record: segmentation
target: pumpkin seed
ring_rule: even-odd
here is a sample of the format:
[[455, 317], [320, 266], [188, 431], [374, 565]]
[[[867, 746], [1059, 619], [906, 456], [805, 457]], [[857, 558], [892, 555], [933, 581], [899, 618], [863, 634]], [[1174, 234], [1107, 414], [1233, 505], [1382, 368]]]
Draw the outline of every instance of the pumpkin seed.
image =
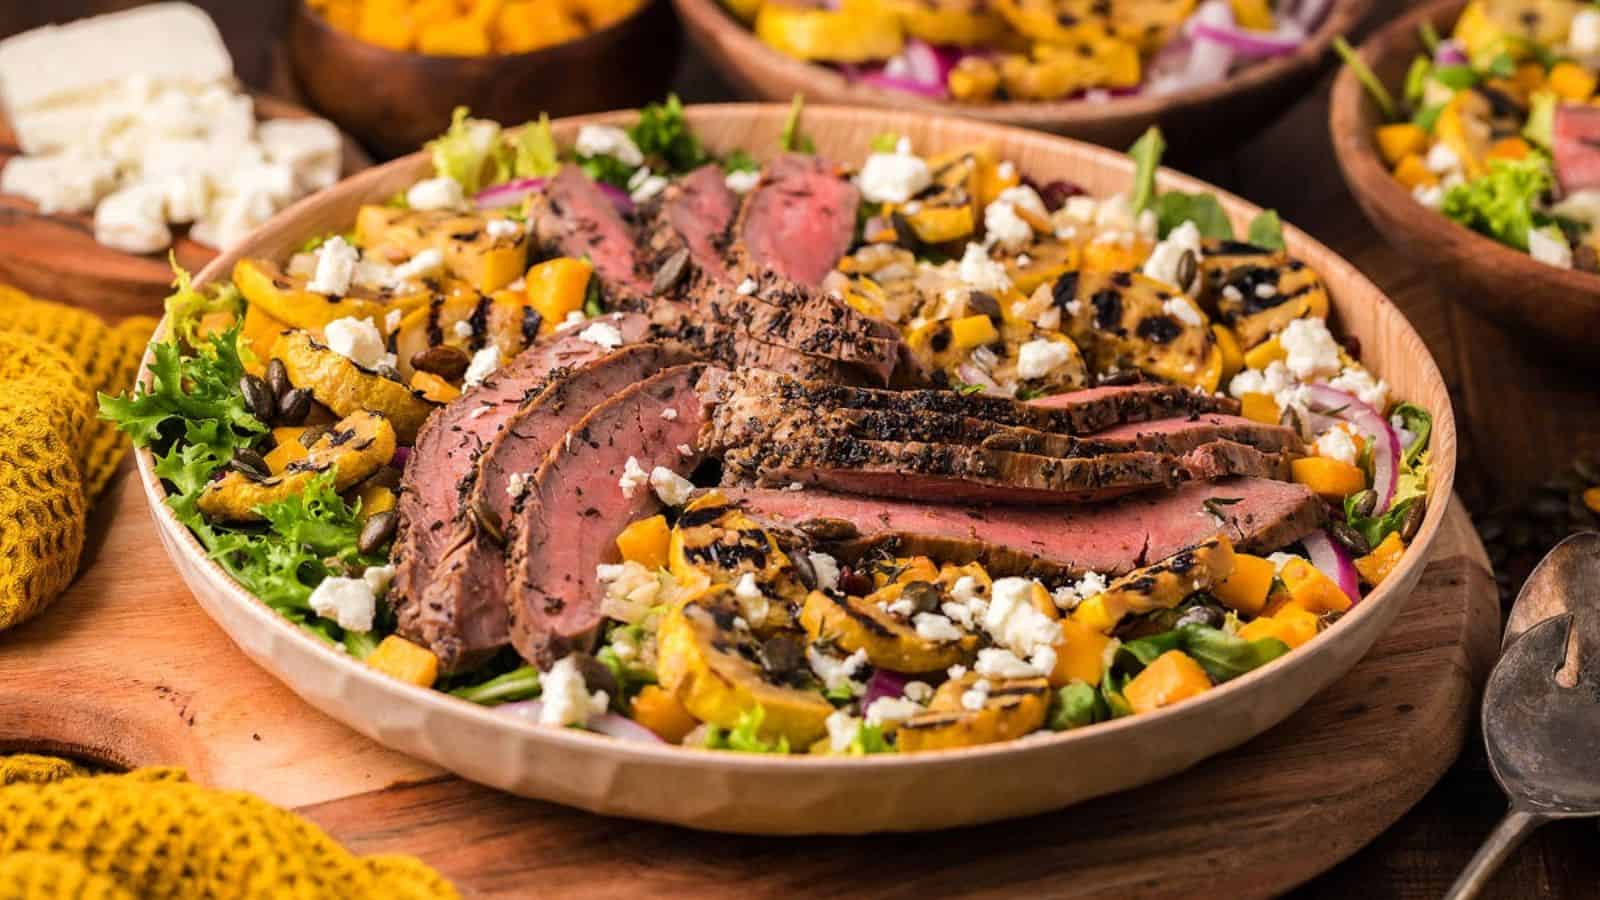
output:
[[912, 581], [903, 587], [900, 597], [912, 603], [912, 614], [937, 611], [942, 603], [944, 595], [940, 588], [926, 581]]
[[500, 517], [482, 498], [478, 498], [470, 505], [470, 513], [476, 524], [494, 543], [504, 546], [505, 536], [503, 529], [503, 523]]
[[1418, 533], [1426, 514], [1426, 500], [1418, 497], [1418, 500], [1410, 506], [1401, 521], [1400, 532], [1401, 539], [1409, 545]]
[[1377, 497], [1375, 491], [1369, 489], [1361, 492], [1354, 503], [1352, 508], [1355, 515], [1365, 518], [1371, 516], [1374, 511]]
[[848, 595], [859, 596], [865, 596], [873, 591], [873, 582], [871, 578], [850, 568], [846, 568], [840, 575], [839, 582], [839, 589]]
[[411, 358], [411, 365], [415, 369], [433, 374], [445, 379], [453, 381], [463, 377], [471, 362], [466, 352], [456, 347], [445, 345], [436, 345], [417, 352]]
[[394, 538], [399, 518], [393, 510], [387, 510], [373, 515], [367, 519], [358, 536], [357, 548], [364, 554], [375, 555]]
[[240, 378], [239, 388], [244, 400], [246, 408], [257, 420], [270, 425], [275, 417], [276, 409], [276, 400], [267, 383], [257, 376], [247, 373]]
[[571, 653], [577, 669], [583, 677], [585, 687], [591, 692], [604, 691], [608, 697], [618, 697], [619, 685], [615, 675], [610, 668], [590, 654], [582, 652]]
[[652, 283], [652, 293], [657, 294], [664, 294], [676, 287], [686, 273], [690, 255], [687, 248], [682, 248], [669, 256], [657, 271]]
[[769, 673], [781, 679], [794, 673], [801, 671], [805, 664], [805, 651], [801, 640], [793, 634], [778, 634], [762, 642], [760, 654], [762, 666]]
[[266, 382], [276, 400], [294, 388], [288, 377], [286, 366], [281, 359], [274, 358], [268, 362], [266, 370]]
[[1371, 548], [1365, 537], [1358, 531], [1345, 522], [1336, 519], [1331, 521], [1328, 530], [1333, 539], [1351, 553], [1357, 556], [1364, 556], [1371, 552]]
[[312, 399], [310, 391], [303, 388], [295, 388], [283, 395], [278, 401], [278, 418], [284, 425], [295, 426], [304, 422], [310, 412]]
[[252, 480], [261, 481], [271, 477], [270, 468], [263, 457], [257, 451], [244, 447], [239, 447], [235, 452], [229, 463], [229, 467]]
[[299, 437], [299, 443], [308, 450], [324, 435], [331, 430], [331, 426], [324, 424], [306, 426]]
[[1177, 284], [1186, 294], [1194, 287], [1195, 278], [1198, 273], [1198, 260], [1193, 250], [1185, 250], [1180, 257], [1176, 268]]
[[814, 566], [810, 560], [809, 555], [804, 549], [798, 549], [788, 555], [797, 577], [806, 590], [814, 590], [817, 586], [817, 575]]

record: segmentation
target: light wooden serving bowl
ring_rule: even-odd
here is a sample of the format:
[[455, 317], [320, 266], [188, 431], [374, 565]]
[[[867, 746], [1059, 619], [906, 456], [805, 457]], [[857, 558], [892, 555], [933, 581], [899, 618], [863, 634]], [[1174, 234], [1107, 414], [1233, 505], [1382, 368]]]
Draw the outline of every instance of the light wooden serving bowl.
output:
[[1372, 7], [1374, 0], [1338, 0], [1310, 39], [1292, 54], [1262, 62], [1221, 83], [1169, 94], [1119, 97], [1101, 103], [1082, 99], [1055, 101], [966, 104], [937, 100], [852, 82], [832, 67], [796, 60], [770, 48], [715, 0], [673, 0], [688, 36], [727, 81], [753, 99], [787, 102], [797, 93], [816, 103], [864, 106], [960, 115], [989, 122], [1021, 126], [1086, 140], [1119, 149], [1127, 147], [1151, 125], [1160, 124], [1174, 153], [1190, 159], [1223, 145], [1231, 145], [1263, 128], [1311, 87], [1334, 37], [1350, 31]]
[[[169, 511], [149, 453], [138, 453], [138, 466], [164, 544], [200, 603], [247, 655], [315, 707], [377, 741], [498, 789], [603, 813], [664, 821], [704, 829], [754, 833], [851, 833], [942, 828], [1038, 813], [1146, 783], [1188, 768], [1275, 725], [1354, 666], [1391, 622], [1419, 578], [1451, 495], [1456, 453], [1456, 431], [1446, 386], [1421, 339], [1392, 304], [1353, 267], [1297, 229], [1285, 227], [1289, 249], [1326, 278], [1340, 327], [1359, 338], [1369, 364], [1403, 397], [1426, 406], [1434, 415], [1432, 499], [1417, 541], [1385, 584], [1323, 635], [1269, 665], [1172, 708], [1071, 732], [1041, 735], [1009, 743], [905, 756], [778, 758], [622, 742], [576, 730], [539, 727], [448, 696], [395, 681], [337, 652], [281, 618], [227, 576]], [[1099, 195], [1124, 190], [1132, 177], [1132, 163], [1112, 151], [1023, 130], [925, 114], [825, 107], [807, 109], [803, 126], [822, 154], [858, 162], [872, 137], [887, 129], [907, 135], [925, 153], [983, 141], [1038, 180], [1068, 179]], [[283, 258], [312, 234], [346, 229], [362, 203], [381, 202], [432, 171], [420, 153], [374, 169], [291, 208], [198, 275], [199, 285], [223, 279], [241, 257]], [[744, 147], [759, 156], [773, 153], [789, 109], [784, 105], [721, 105], [690, 108], [690, 125], [714, 152]], [[557, 121], [556, 137], [568, 143], [582, 122], [630, 123], [631, 112]], [[1216, 194], [1240, 231], [1258, 209], [1221, 191]], [[1193, 178], [1162, 170], [1162, 187], [1193, 192], [1211, 188]]]
[[[1421, 205], [1392, 175], [1377, 151], [1373, 130], [1385, 121], [1348, 66], [1336, 78], [1331, 100], [1329, 125], [1336, 155], [1347, 184], [1375, 228], [1426, 271], [1438, 278], [1453, 296], [1485, 313], [1544, 355], [1553, 349], [1569, 360], [1591, 367], [1596, 365], [1593, 338], [1600, 319], [1600, 275], [1546, 265]], [[1360, 55], [1392, 92], [1397, 94], [1411, 59], [1423, 49], [1417, 27], [1429, 21], [1443, 34], [1449, 34], [1467, 0], [1439, 0], [1422, 5], [1388, 24], [1360, 47]]]

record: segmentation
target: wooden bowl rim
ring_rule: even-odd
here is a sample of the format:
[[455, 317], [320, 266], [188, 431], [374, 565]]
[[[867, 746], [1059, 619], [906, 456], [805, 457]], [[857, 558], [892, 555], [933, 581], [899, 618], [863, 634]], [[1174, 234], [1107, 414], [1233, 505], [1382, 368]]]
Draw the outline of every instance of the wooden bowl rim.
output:
[[829, 66], [792, 59], [770, 48], [715, 0], [671, 0], [681, 16], [707, 28], [753, 65], [784, 74], [790, 81], [820, 84], [830, 98], [840, 98], [845, 102], [954, 114], [989, 122], [1022, 124], [1035, 127], [1072, 125], [1165, 114], [1173, 109], [1202, 106], [1222, 98], [1288, 77], [1317, 65], [1335, 38], [1351, 29], [1363, 19], [1376, 0], [1336, 0], [1321, 24], [1294, 53], [1261, 62], [1221, 82], [1166, 94], [1143, 94], [1092, 101], [1086, 98], [1048, 101], [1014, 101], [967, 105], [948, 100], [937, 100], [852, 82]]
[[[1541, 291], [1561, 290], [1574, 304], [1600, 314], [1600, 274], [1555, 267], [1534, 259], [1531, 255], [1501, 243], [1418, 203], [1413, 195], [1398, 183], [1379, 158], [1371, 131], [1381, 122], [1377, 109], [1349, 66], [1341, 66], [1332, 90], [1328, 123], [1336, 155], [1351, 192], [1393, 209], [1408, 204], [1418, 214], [1404, 217], [1405, 227], [1417, 241], [1438, 242], [1441, 232], [1466, 241], [1474, 252], [1474, 265], [1508, 273], [1507, 277], [1543, 282]], [[1453, 23], [1470, 0], [1431, 0], [1383, 26], [1356, 49], [1359, 55], [1374, 71], [1385, 62], [1403, 56], [1409, 58], [1422, 48], [1416, 29], [1423, 21]]]
[[598, 48], [624, 29], [635, 25], [637, 20], [668, 0], [645, 0], [632, 12], [600, 29], [588, 32], [578, 38], [530, 51], [515, 53], [493, 53], [471, 56], [462, 56], [427, 54], [411, 50], [396, 50], [367, 42], [332, 27], [325, 18], [310, 9], [308, 0], [295, 0], [293, 15], [304, 20], [319, 32], [319, 38], [342, 45], [364, 48], [380, 59], [385, 58], [415, 66], [447, 65], [475, 61], [497, 65], [504, 64], [555, 62], [565, 55]]
[[[1393, 586], [1414, 583], [1438, 534], [1452, 494], [1456, 462], [1457, 432], [1449, 392], [1430, 352], [1400, 310], [1364, 274], [1303, 231], [1286, 223], [1283, 232], [1291, 253], [1306, 249], [1329, 261], [1319, 270], [1338, 309], [1340, 296], [1352, 303], [1373, 301], [1388, 326], [1423, 350], [1405, 364], [1420, 368], [1420, 380], [1444, 405], [1433, 412], [1432, 482], [1425, 522], [1396, 571], [1325, 633], [1327, 639], [1312, 642], [1268, 664], [1177, 705], [1069, 731], [1035, 735], [1001, 743], [900, 755], [836, 756], [741, 754], [672, 745], [629, 742], [577, 729], [551, 728], [515, 719], [439, 691], [400, 682], [354, 660], [293, 625], [226, 574], [171, 511], [148, 448], [134, 453], [146, 496], [161, 527], [179, 538], [178, 548], [220, 594], [245, 607], [258, 622], [340, 668], [345, 677], [358, 679], [400, 701], [419, 703], [434, 714], [470, 717], [482, 726], [517, 729], [522, 736], [557, 750], [607, 754], [621, 761], [648, 762], [691, 771], [709, 767], [740, 772], [868, 770], [902, 766], [951, 767], [980, 760], [999, 763], [1009, 756], [1037, 752], [1065, 753], [1077, 742], [1135, 739], [1141, 729], [1207, 717], [1245, 689], [1269, 678], [1290, 679], [1334, 652], [1341, 636], [1355, 633], [1357, 624], [1404, 600]], [[912, 111], [897, 112], [839, 106], [819, 106], [806, 109], [811, 120], [866, 123], [876, 130], [900, 128], [915, 122], [958, 127], [947, 143], [1006, 140], [1050, 153], [1083, 156], [1094, 165], [1132, 177], [1134, 166], [1125, 155], [1092, 144], [1020, 128]], [[202, 270], [193, 281], [198, 288], [230, 273], [233, 266], [277, 227], [287, 226], [333, 195], [388, 197], [375, 186], [404, 171], [421, 178], [431, 164], [424, 151], [369, 169], [289, 208]], [[718, 119], [782, 122], [791, 112], [787, 104], [730, 103], [686, 106], [691, 125]], [[1212, 191], [1233, 218], [1251, 217], [1261, 209], [1226, 191], [1163, 167], [1158, 174], [1159, 185], [1167, 190]], [[557, 137], [567, 137], [583, 124], [627, 124], [638, 116], [635, 110], [554, 119]], [[169, 323], [164, 315], [151, 341], [163, 340], [168, 335]], [[147, 349], [139, 378], [148, 384], [152, 352]]]

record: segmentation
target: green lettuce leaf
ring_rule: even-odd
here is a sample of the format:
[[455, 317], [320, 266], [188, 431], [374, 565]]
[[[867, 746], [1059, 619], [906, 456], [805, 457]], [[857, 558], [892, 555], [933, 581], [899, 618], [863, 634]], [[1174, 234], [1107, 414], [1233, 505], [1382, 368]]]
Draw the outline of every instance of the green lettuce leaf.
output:
[[560, 164], [557, 147], [552, 134], [549, 116], [542, 113], [537, 121], [526, 124], [510, 138], [511, 161], [510, 166], [510, 177], [521, 179], [553, 176], [559, 170]]
[[1553, 186], [1553, 177], [1548, 159], [1539, 152], [1520, 160], [1490, 160], [1490, 173], [1453, 187], [1445, 194], [1442, 211], [1450, 218], [1510, 246], [1526, 251], [1528, 232], [1536, 225], [1535, 212], [1540, 197]]
[[758, 705], [744, 712], [731, 730], [713, 726], [709, 730], [705, 746], [709, 749], [721, 749], [739, 752], [785, 754], [791, 751], [786, 737], [781, 737], [775, 742], [760, 737], [759, 730], [765, 716], [764, 708]]
[[1248, 228], [1247, 242], [1255, 246], [1271, 250], [1284, 250], [1285, 244], [1280, 217], [1275, 210], [1269, 209], [1261, 212], [1252, 220]]
[[669, 94], [664, 103], [648, 105], [642, 109], [638, 121], [628, 133], [644, 157], [658, 159], [666, 163], [667, 169], [664, 174], [682, 174], [709, 162], [710, 158], [699, 141], [690, 130], [680, 101], [676, 94]]
[[1051, 730], [1060, 731], [1081, 727], [1109, 718], [1109, 712], [1094, 686], [1082, 681], [1074, 681], [1057, 690], [1053, 696], [1047, 724]]
[[792, 100], [790, 111], [780, 135], [779, 145], [781, 152], [795, 152], [809, 154], [815, 154], [815, 143], [800, 131], [800, 121], [804, 106], [804, 95], [797, 93]]
[[238, 326], [202, 339], [194, 355], [185, 355], [176, 341], [169, 340], [153, 345], [152, 385], [136, 385], [130, 396], [99, 395], [100, 417], [112, 422], [129, 435], [136, 446], [147, 447], [164, 437], [163, 426], [182, 421], [187, 442], [205, 445], [226, 460], [238, 446], [248, 446], [268, 428], [248, 412], [238, 386], [244, 370], [237, 346]]
[[1156, 198], [1154, 206], [1158, 218], [1159, 234], [1164, 237], [1186, 221], [1193, 221], [1203, 237], [1221, 240], [1231, 240], [1235, 237], [1232, 225], [1216, 197], [1209, 193], [1192, 194], [1168, 191]]
[[479, 684], [460, 687], [450, 691], [452, 695], [477, 704], [491, 706], [499, 704], [538, 698], [542, 691], [539, 670], [531, 666], [522, 666]]
[[1156, 198], [1156, 176], [1166, 145], [1159, 128], [1152, 126], [1129, 148], [1128, 154], [1136, 164], [1130, 200], [1132, 210], [1136, 214], [1151, 206]]
[[172, 284], [174, 292], [165, 299], [164, 304], [172, 332], [183, 346], [195, 346], [198, 341], [198, 327], [202, 318], [209, 314], [220, 312], [237, 316], [242, 314], [244, 307], [242, 293], [230, 282], [206, 292], [193, 287], [190, 274], [178, 266], [174, 256], [171, 260], [174, 277]]
[[1427, 448], [1430, 440], [1432, 428], [1432, 416], [1428, 411], [1410, 402], [1401, 402], [1392, 410], [1392, 416], [1400, 419], [1405, 429], [1413, 435], [1412, 443], [1402, 448], [1402, 464], [1408, 467], [1415, 465], [1417, 460]]
[[724, 157], [721, 164], [726, 173], [753, 171], [758, 171], [760, 166], [753, 156], [740, 147]]
[[1240, 676], [1273, 660], [1289, 651], [1289, 646], [1275, 638], [1264, 638], [1253, 641], [1248, 641], [1219, 629], [1192, 623], [1179, 628], [1181, 648], [1204, 669], [1213, 681], [1219, 684]]
[[445, 133], [427, 144], [437, 175], [453, 178], [461, 185], [465, 194], [470, 197], [487, 185], [504, 179], [504, 173], [499, 170], [503, 163], [501, 159], [501, 127], [494, 121], [470, 118], [467, 107], [455, 107], [451, 125]]

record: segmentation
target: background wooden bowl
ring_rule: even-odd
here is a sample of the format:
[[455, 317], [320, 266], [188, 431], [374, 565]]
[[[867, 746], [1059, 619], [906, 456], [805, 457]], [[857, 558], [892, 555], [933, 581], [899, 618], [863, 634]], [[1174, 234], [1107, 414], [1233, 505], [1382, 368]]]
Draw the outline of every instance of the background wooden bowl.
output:
[[[1329, 126], [1338, 162], [1349, 187], [1375, 228], [1417, 261], [1418, 267], [1440, 279], [1455, 296], [1491, 317], [1545, 356], [1553, 349], [1569, 361], [1593, 367], [1597, 361], [1593, 341], [1600, 318], [1600, 275], [1549, 266], [1457, 223], [1417, 202], [1409, 190], [1397, 182], [1377, 152], [1373, 130], [1384, 122], [1383, 116], [1347, 66], [1336, 78], [1331, 100]], [[1429, 21], [1443, 34], [1449, 33], [1467, 0], [1441, 0], [1423, 5], [1390, 23], [1363, 44], [1359, 54], [1395, 94], [1411, 60], [1422, 48], [1417, 26]]]
[[1198, 158], [1209, 148], [1235, 144], [1270, 122], [1312, 85], [1333, 38], [1352, 29], [1372, 7], [1372, 0], [1339, 0], [1310, 39], [1293, 54], [1259, 64], [1222, 83], [1161, 96], [1129, 96], [1098, 103], [1085, 100], [967, 104], [939, 101], [849, 81], [835, 69], [793, 59], [772, 50], [714, 0], [672, 0], [691, 40], [729, 83], [752, 98], [786, 102], [799, 92], [814, 102], [955, 114], [985, 121], [1027, 127], [1125, 149], [1151, 124], [1160, 124], [1175, 157]]
[[[714, 830], [769, 834], [846, 833], [944, 828], [1042, 812], [1136, 786], [1178, 772], [1269, 729], [1353, 667], [1395, 617], [1420, 577], [1445, 515], [1455, 470], [1457, 437], [1448, 391], [1423, 342], [1394, 305], [1352, 266], [1296, 228], [1284, 227], [1289, 250], [1324, 276], [1340, 328], [1360, 340], [1366, 362], [1401, 395], [1434, 413], [1432, 500], [1422, 529], [1394, 575], [1326, 633], [1277, 661], [1180, 705], [1080, 730], [985, 746], [904, 756], [778, 758], [622, 742], [572, 729], [542, 728], [455, 698], [390, 679], [332, 649], [274, 613], [226, 575], [168, 509], [149, 452], [137, 453], [137, 465], [164, 545], [201, 605], [241, 649], [309, 703], [374, 740], [498, 789], [608, 814], [643, 818]], [[822, 107], [807, 109], [802, 127], [822, 153], [853, 162], [865, 156], [870, 138], [888, 129], [905, 135], [927, 153], [984, 141], [1036, 180], [1071, 179], [1097, 195], [1127, 189], [1134, 167], [1122, 154], [1029, 131], [919, 113]], [[432, 171], [428, 158], [417, 153], [363, 174], [288, 210], [198, 275], [198, 285], [224, 279], [241, 256], [282, 258], [312, 234], [346, 229], [362, 203], [381, 202]], [[691, 106], [687, 115], [697, 135], [716, 153], [743, 147], [761, 158], [775, 153], [788, 105]], [[632, 123], [632, 113], [618, 113], [557, 121], [556, 136], [566, 144], [583, 122]], [[1231, 195], [1215, 191], [1236, 229], [1242, 231], [1259, 209]], [[1196, 179], [1162, 170], [1161, 187], [1186, 191], [1214, 190]]]
[[311, 105], [384, 158], [410, 152], [448, 127], [454, 107], [467, 105], [475, 116], [516, 125], [544, 113], [561, 116], [638, 106], [661, 97], [673, 76], [681, 51], [681, 36], [667, 0], [648, 0], [634, 15], [583, 38], [529, 53], [475, 57], [443, 57], [396, 51], [365, 43], [331, 27], [302, 1], [295, 3], [288, 35], [289, 55], [296, 81]]

